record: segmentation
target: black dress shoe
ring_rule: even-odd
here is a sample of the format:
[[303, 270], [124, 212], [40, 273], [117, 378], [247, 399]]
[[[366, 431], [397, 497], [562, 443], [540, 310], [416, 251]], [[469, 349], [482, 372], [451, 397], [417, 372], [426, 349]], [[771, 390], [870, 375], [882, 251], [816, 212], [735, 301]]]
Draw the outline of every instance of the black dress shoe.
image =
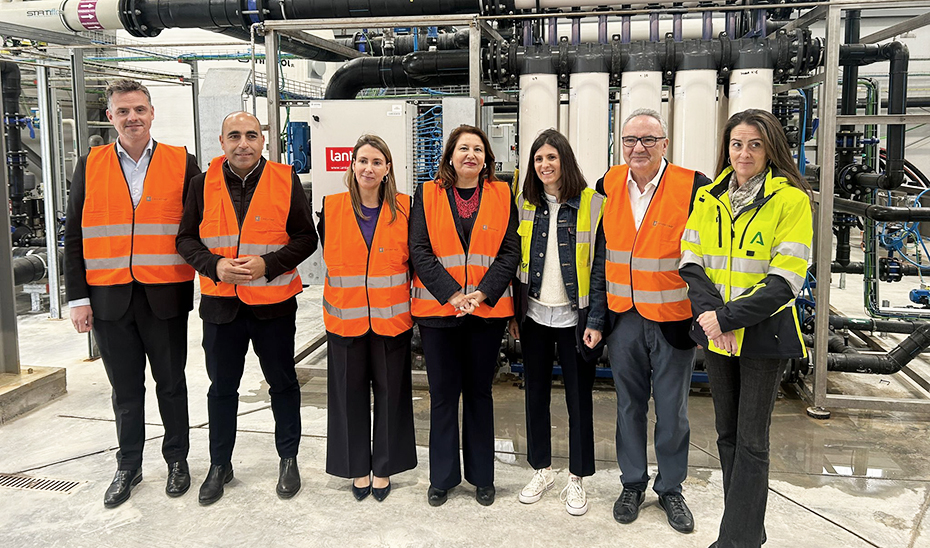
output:
[[140, 483], [142, 479], [142, 473], [141, 468], [133, 470], [118, 470], [105, 493], [104, 502], [105, 507], [110, 508], [117, 507], [129, 499], [132, 487]]
[[377, 488], [371, 487], [372, 496], [378, 501], [381, 502], [386, 499], [389, 494], [391, 490], [391, 485], [390, 480], [388, 484], [385, 488]]
[[279, 479], [276, 488], [276, 492], [279, 498], [286, 499], [292, 498], [301, 489], [301, 481], [297, 465], [296, 457], [289, 457], [280, 459], [279, 470]]
[[476, 499], [478, 503], [484, 506], [489, 506], [493, 504], [495, 497], [496, 492], [495, 488], [492, 483], [492, 485], [483, 487], [478, 487], [476, 490]]
[[448, 490], [440, 489], [430, 486], [427, 494], [428, 498], [428, 502], [430, 506], [437, 507], [443, 505], [447, 501], [448, 495]]
[[168, 475], [166, 485], [166, 494], [170, 497], [178, 497], [186, 493], [190, 489], [191, 481], [188, 465], [186, 461], [178, 461], [168, 465]]
[[659, 506], [665, 510], [669, 524], [677, 531], [683, 533], [689, 533], [693, 531], [694, 523], [692, 514], [686, 504], [682, 495], [677, 493], [659, 494]]
[[644, 491], [624, 487], [613, 507], [613, 516], [616, 521], [623, 524], [627, 524], [631, 523], [637, 519], [639, 512], [640, 505], [644, 502], [645, 496]]
[[353, 479], [352, 490], [353, 495], [357, 501], [362, 501], [370, 494], [372, 490], [370, 478], [369, 479], [369, 484], [363, 487], [359, 487], [355, 485], [355, 484]]
[[204, 506], [212, 504], [219, 500], [224, 495], [224, 485], [232, 480], [234, 476], [231, 463], [223, 465], [219, 465], [211, 464], [206, 478], [200, 489], [199, 496], [199, 503]]

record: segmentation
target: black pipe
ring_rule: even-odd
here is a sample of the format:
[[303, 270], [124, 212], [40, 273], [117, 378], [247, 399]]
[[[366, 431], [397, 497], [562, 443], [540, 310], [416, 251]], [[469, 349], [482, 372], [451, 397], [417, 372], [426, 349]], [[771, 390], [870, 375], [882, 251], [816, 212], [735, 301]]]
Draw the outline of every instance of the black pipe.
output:
[[[841, 99], [841, 115], [855, 115], [857, 110], [858, 72], [858, 65], [848, 64], [843, 66], [843, 75]], [[858, 44], [860, 39], [860, 10], [846, 10], [845, 31], [847, 44]], [[844, 166], [853, 162], [854, 152], [849, 147], [845, 147], [839, 152], [837, 161], [839, 166]], [[841, 125], [839, 129], [842, 133], [855, 132], [855, 125]], [[846, 231], [848, 239], [848, 226]]]
[[834, 200], [834, 211], [850, 213], [878, 221], [930, 221], [930, 208], [917, 208], [898, 206], [884, 206], [867, 204], [837, 197]]
[[419, 2], [408, 0], [354, 0], [350, 2], [331, 0], [274, 0], [258, 1], [250, 8], [247, 0], [213, 0], [206, 2], [199, 0], [120, 0], [118, 16], [124, 27], [131, 35], [139, 37], [156, 37], [164, 28], [192, 28], [213, 29], [235, 27], [248, 30], [252, 24], [275, 20], [413, 16], [449, 14], [471, 14], [481, 11], [511, 13], [515, 10], [513, 0], [495, 0], [485, 11], [483, 4], [472, 0], [434, 0]]
[[11, 223], [14, 228], [19, 225], [24, 224], [25, 169], [28, 163], [23, 148], [19, 108], [19, 101], [21, 93], [21, 74], [17, 64], [9, 61], [0, 61], [0, 90], [2, 90], [2, 105], [0, 105], [0, 115], [3, 119], [3, 128], [6, 135], [7, 151], [7, 157], [2, 160], [8, 175]]
[[[16, 258], [12, 260], [13, 276], [13, 281], [14, 285], [21, 285], [34, 282], [41, 280], [47, 276], [47, 253], [38, 253]], [[58, 250], [59, 263], [63, 258], [63, 250]]]
[[900, 370], [915, 357], [930, 346], [930, 323], [925, 323], [920, 324], [911, 334], [892, 350], [885, 355], [829, 353], [827, 357], [827, 367], [828, 371], [850, 372], [888, 375], [896, 373]]
[[[890, 59], [888, 95], [889, 99], [888, 114], [906, 114], [907, 74], [909, 59], [909, 52], [907, 47], [900, 42], [895, 41], [881, 46], [882, 53], [886, 58]], [[887, 126], [887, 156], [885, 173], [889, 179], [879, 188], [892, 189], [901, 186], [905, 181], [904, 172], [905, 124], [893, 124]]]
[[[377, 56], [385, 55], [383, 45], [384, 37], [380, 35], [370, 36], [363, 36], [360, 32], [351, 37], [336, 38], [335, 42], [355, 50], [361, 51], [360, 46], [365, 45], [365, 51]], [[395, 35], [393, 55], [404, 55], [415, 51], [414, 46], [415, 40], [420, 51], [426, 51], [426, 29], [414, 29], [419, 33], [416, 37], [412, 34], [404, 35]], [[468, 49], [469, 44], [469, 29], [460, 29], [454, 32], [439, 32], [436, 50]]]
[[421, 87], [455, 85], [466, 85], [468, 81], [468, 51], [451, 50], [449, 51], [417, 52], [400, 57], [364, 57], [351, 60], [342, 65], [331, 77], [325, 93], [324, 99], [352, 99], [363, 89], [375, 87], [393, 88], [398, 87]]
[[848, 329], [873, 332], [877, 331], [882, 332], [907, 334], [912, 333], [920, 326], [924, 324], [924, 322], [909, 320], [879, 320], [871, 318], [855, 318], [835, 315], [831, 315], [829, 319], [830, 326], [835, 329]]
[[[830, 269], [832, 273], [865, 274], [864, 262], [853, 262], [843, 265], [838, 262], [833, 262]], [[901, 275], [906, 276], [916, 276], [921, 273], [919, 268], [913, 265], [903, 263], [898, 266]], [[812, 273], [816, 274], [815, 264], [811, 268]], [[883, 269], [883, 263], [879, 263], [879, 268]], [[880, 273], [878, 278], [884, 279]]]
[[[848, 346], [844, 338], [831, 332], [828, 338], [827, 348], [830, 353], [853, 354], [857, 354], [860, 352], [853, 347]], [[815, 340], [813, 336], [808, 334], [802, 334], [802, 338], [805, 345], [809, 348], [813, 348], [814, 346]]]

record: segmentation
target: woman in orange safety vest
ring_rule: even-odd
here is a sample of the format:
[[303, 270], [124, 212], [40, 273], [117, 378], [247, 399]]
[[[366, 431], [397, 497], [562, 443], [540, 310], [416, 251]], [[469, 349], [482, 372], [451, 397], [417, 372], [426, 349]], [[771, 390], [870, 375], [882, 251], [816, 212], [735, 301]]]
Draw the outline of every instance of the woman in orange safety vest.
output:
[[443, 152], [435, 181], [422, 184], [416, 191], [410, 222], [410, 251], [415, 273], [411, 293], [411, 310], [421, 332], [430, 390], [430, 486], [427, 496], [430, 506], [440, 506], [446, 501], [448, 490], [461, 483], [458, 413], [460, 397], [463, 401], [462, 448], [465, 480], [477, 487], [476, 500], [486, 507], [494, 502], [493, 467], [494, 438], [492, 384], [499, 350], [508, 318], [514, 314], [511, 282], [519, 262], [520, 248], [517, 213], [509, 186], [495, 178], [494, 157], [486, 134], [476, 127], [462, 125], [451, 132]]
[[[353, 149], [351, 163], [345, 174], [346, 192], [324, 197], [322, 217], [318, 226], [326, 269], [323, 303], [323, 312], [328, 341], [328, 420], [326, 470], [328, 474], [353, 479], [352, 493], [359, 502], [371, 493], [376, 500], [383, 501], [391, 491], [390, 476], [413, 468], [417, 465], [414, 431], [411, 379], [411, 343], [410, 282], [408, 242], [409, 196], [397, 193], [391, 153], [386, 143], [375, 135], [361, 135]], [[374, 391], [374, 419], [373, 442], [369, 442], [371, 409], [370, 399]]]

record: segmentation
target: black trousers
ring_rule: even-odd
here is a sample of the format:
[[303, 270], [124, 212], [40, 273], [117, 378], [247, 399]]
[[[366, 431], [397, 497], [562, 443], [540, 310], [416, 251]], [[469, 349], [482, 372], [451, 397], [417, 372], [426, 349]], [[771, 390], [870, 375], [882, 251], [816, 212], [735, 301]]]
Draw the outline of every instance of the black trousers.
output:
[[248, 306], [242, 305], [232, 322], [224, 324], [204, 323], [203, 347], [205, 351], [207, 371], [211, 384], [208, 393], [208, 404], [210, 451], [211, 464], [221, 465], [231, 462], [237, 427], [238, 392], [250, 339], [268, 385], [275, 425], [275, 445], [280, 458], [296, 457], [300, 440], [300, 391], [295, 369], [294, 356], [296, 311], [274, 319], [257, 319]]
[[553, 361], [557, 350], [563, 376], [565, 399], [569, 417], [569, 469], [572, 474], [582, 477], [593, 475], [595, 469], [592, 390], [595, 377], [595, 362], [585, 362], [576, 349], [576, 327], [555, 328], [540, 325], [527, 316], [521, 330], [521, 345], [524, 361], [525, 397], [525, 410], [528, 448], [527, 455], [529, 464], [535, 469], [551, 467], [551, 424], [550, 413]]
[[[345, 478], [363, 477], [371, 473], [382, 478], [414, 468], [417, 463], [413, 414], [411, 370], [411, 330], [394, 337], [382, 336], [371, 332], [359, 337], [344, 338], [328, 334], [328, 374], [327, 381], [328, 417], [326, 473]], [[374, 393], [374, 426], [372, 439], [371, 417], [372, 413], [371, 397]]]
[[711, 386], [715, 415], [715, 425], [718, 436], [717, 443], [723, 476], [724, 510], [715, 547], [724, 548], [759, 548], [765, 536], [764, 523], [767, 502], [769, 465], [769, 438], [771, 418], [784, 365], [784, 360], [725, 356], [707, 351], [704, 358]]
[[504, 320], [490, 322], [468, 315], [462, 325], [448, 328], [420, 327], [422, 337], [430, 390], [430, 431], [429, 440], [430, 484], [439, 489], [449, 489], [461, 483], [458, 418], [459, 400], [462, 397], [462, 451], [464, 459], [465, 480], [479, 488], [493, 485], [494, 433], [492, 383], [505, 324]]
[[185, 369], [187, 354], [187, 312], [166, 320], [155, 318], [141, 284], [133, 284], [131, 302], [126, 312], [120, 319], [113, 321], [95, 319], [93, 329], [112, 389], [112, 398], [119, 448], [117, 458], [119, 470], [133, 470], [141, 466], [145, 436], [145, 422], [144, 405], [146, 356], [150, 362], [152, 375], [156, 384], [156, 394], [165, 433], [162, 445], [163, 456], [168, 463], [186, 459], [189, 451], [189, 417]]

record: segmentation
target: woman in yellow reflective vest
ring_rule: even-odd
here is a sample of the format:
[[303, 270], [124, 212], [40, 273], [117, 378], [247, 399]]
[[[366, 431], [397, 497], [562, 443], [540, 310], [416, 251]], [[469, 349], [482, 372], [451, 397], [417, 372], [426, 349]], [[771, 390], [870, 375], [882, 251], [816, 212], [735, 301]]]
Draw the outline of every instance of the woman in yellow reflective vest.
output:
[[[335, 476], [353, 479], [352, 495], [360, 502], [370, 494], [380, 503], [391, 491], [390, 475], [414, 468], [417, 463], [412, 402], [411, 369], [411, 337], [413, 324], [410, 311], [408, 229], [411, 197], [397, 192], [391, 153], [386, 143], [375, 135], [361, 135], [353, 149], [351, 163], [345, 174], [347, 192], [326, 196], [318, 229], [323, 247], [326, 275], [323, 298], [323, 313], [328, 345], [328, 416], [326, 472]], [[371, 428], [371, 392], [374, 396], [374, 429]]]
[[722, 466], [725, 508], [714, 548], [759, 547], [765, 540], [764, 522], [768, 484], [770, 420], [786, 359], [806, 356], [793, 301], [805, 280], [812, 239], [810, 189], [794, 164], [782, 126], [769, 111], [749, 110], [733, 115], [724, 127], [715, 182], [698, 190], [682, 241], [681, 277], [688, 283], [694, 318], [690, 336], [703, 347], [714, 402], [718, 452]]
[[599, 331], [586, 329], [594, 239], [601, 218], [604, 197], [588, 187], [567, 139], [554, 128], [542, 132], [532, 144], [522, 190], [516, 201], [520, 216], [521, 260], [515, 283], [515, 317], [510, 320], [510, 334], [521, 341], [524, 366], [527, 443], [527, 460], [536, 473], [519, 494], [520, 503], [532, 504], [556, 483], [551, 464], [551, 437], [550, 405], [553, 365], [556, 349], [565, 387], [565, 399], [569, 414], [569, 477], [560, 497], [570, 515], [583, 515], [589, 508], [582, 481], [583, 477], [593, 475], [595, 469], [592, 392], [597, 354], [591, 348], [602, 350]]

